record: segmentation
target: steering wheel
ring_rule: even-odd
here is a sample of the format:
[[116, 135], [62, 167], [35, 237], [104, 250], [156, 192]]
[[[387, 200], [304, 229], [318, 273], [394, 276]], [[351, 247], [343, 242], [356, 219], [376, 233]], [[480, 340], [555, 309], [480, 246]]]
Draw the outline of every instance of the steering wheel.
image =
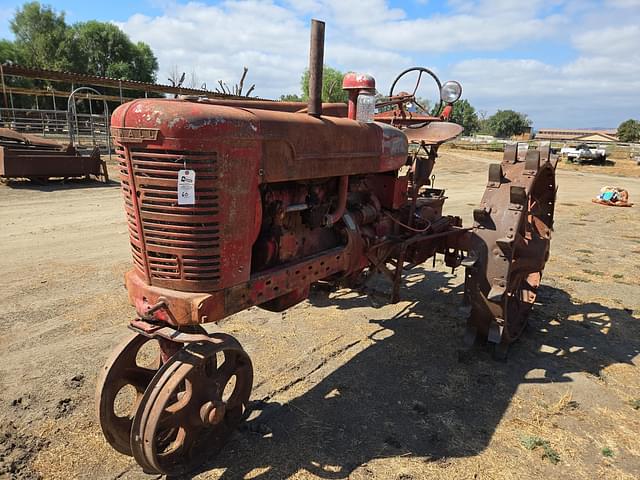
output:
[[[435, 74], [435, 73], [428, 69], [423, 67], [413, 67], [403, 71], [396, 77], [391, 86], [389, 96], [393, 97], [394, 93], [394, 89], [401, 78], [410, 73], [415, 71], [419, 72], [414, 89], [410, 94], [414, 97], [413, 103], [428, 116], [437, 116], [442, 108], [442, 101], [440, 95], [442, 85], [439, 79]], [[438, 88], [438, 102], [431, 112], [425, 107], [415, 100], [415, 95], [419, 87], [423, 74], [426, 74], [432, 77], [436, 83]], [[421, 128], [429, 122], [425, 122], [418, 125], [408, 125], [407, 128]]]

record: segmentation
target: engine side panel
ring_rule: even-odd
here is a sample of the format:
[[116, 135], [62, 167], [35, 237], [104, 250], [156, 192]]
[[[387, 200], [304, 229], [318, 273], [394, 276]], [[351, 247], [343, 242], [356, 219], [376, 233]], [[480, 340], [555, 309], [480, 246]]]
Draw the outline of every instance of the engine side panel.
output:
[[349, 175], [383, 172], [399, 169], [406, 162], [408, 147], [406, 136], [399, 130], [386, 124], [374, 123], [362, 123], [347, 119], [334, 117], [315, 118], [304, 114], [283, 114], [279, 112], [259, 112], [260, 124], [260, 135], [263, 140], [263, 155], [261, 164], [263, 175], [262, 181], [268, 183]]

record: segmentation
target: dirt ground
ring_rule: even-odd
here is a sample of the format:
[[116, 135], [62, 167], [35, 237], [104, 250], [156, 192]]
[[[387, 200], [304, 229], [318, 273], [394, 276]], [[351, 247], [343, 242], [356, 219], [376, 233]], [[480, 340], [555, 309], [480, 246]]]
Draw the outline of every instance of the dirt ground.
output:
[[[595, 205], [590, 200], [605, 183], [627, 187], [632, 200], [640, 202], [640, 179], [616, 177], [590, 171], [562, 169], [558, 172], [559, 196], [551, 257], [527, 333], [514, 347], [507, 363], [494, 363], [488, 350], [479, 346], [470, 356], [458, 356], [465, 319], [461, 309], [463, 270], [451, 274], [439, 260], [434, 270], [429, 263], [409, 274], [398, 305], [385, 304], [386, 282], [376, 280], [366, 293], [342, 290], [331, 294], [315, 290], [309, 300], [280, 315], [253, 308], [229, 319], [222, 327], [238, 337], [253, 359], [255, 372], [251, 419], [233, 436], [226, 448], [193, 476], [199, 479], [351, 478], [356, 479], [638, 479], [640, 473], [640, 205], [625, 209]], [[0, 187], [0, 254], [2, 268], [0, 280], [0, 478], [93, 479], [148, 479], [131, 459], [113, 452], [102, 437], [94, 416], [94, 392], [97, 373], [110, 351], [127, 333], [126, 324], [135, 311], [128, 305], [122, 279], [131, 262], [118, 184], [72, 182], [41, 187], [15, 184]], [[450, 150], [438, 160], [436, 186], [448, 188], [447, 213], [462, 215], [467, 225], [484, 189], [488, 162], [497, 156]]]
[[[612, 153], [607, 156], [608, 159], [604, 165], [591, 165], [587, 164], [583, 165], [569, 162], [565, 159], [559, 162], [558, 167], [561, 170], [569, 170], [584, 173], [591, 173], [604, 174], [613, 176], [632, 177], [640, 177], [640, 167], [629, 153], [629, 148], [618, 147], [612, 149]], [[473, 156], [489, 159], [499, 158], [501, 154], [486, 150], [466, 150]], [[455, 154], [460, 154], [465, 152], [464, 148], [456, 147], [456, 144], [444, 144], [443, 151]]]

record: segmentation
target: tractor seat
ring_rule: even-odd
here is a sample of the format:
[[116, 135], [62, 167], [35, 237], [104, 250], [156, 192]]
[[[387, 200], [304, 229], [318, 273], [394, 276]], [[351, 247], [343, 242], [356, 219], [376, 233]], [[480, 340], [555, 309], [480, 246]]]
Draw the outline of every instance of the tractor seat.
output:
[[423, 127], [417, 128], [407, 128], [403, 131], [411, 143], [423, 143], [427, 145], [439, 145], [460, 135], [464, 128], [457, 124], [449, 122], [432, 122]]

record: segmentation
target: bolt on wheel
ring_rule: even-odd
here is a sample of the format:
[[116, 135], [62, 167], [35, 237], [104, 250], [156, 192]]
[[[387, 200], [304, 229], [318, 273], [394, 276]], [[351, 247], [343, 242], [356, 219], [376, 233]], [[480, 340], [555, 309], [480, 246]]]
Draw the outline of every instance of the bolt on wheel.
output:
[[223, 447], [228, 437], [242, 420], [248, 404], [253, 381], [253, 371], [250, 358], [234, 338], [223, 334], [212, 334], [211, 338], [223, 341], [217, 344], [212, 342], [197, 342], [186, 345], [163, 366], [152, 380], [140, 402], [133, 422], [130, 439], [133, 456], [146, 472], [170, 475], [177, 475], [190, 471]]
[[143, 348], [150, 346], [149, 342], [155, 343], [152, 339], [136, 334], [130, 334], [114, 351], [104, 366], [98, 379], [96, 393], [96, 403], [97, 415], [104, 435], [109, 444], [116, 450], [125, 455], [132, 455], [129, 438], [134, 414], [146, 388], [160, 365], [160, 359], [159, 352], [142, 365], [139, 357]]
[[474, 211], [475, 226], [472, 238], [472, 261], [466, 269], [465, 295], [472, 308], [468, 324], [469, 331], [486, 336], [490, 342], [497, 345], [496, 357], [505, 357], [508, 345], [520, 338], [527, 324], [528, 315], [536, 300], [543, 273], [549, 254], [556, 194], [555, 161], [550, 156], [548, 148], [518, 152], [517, 146], [505, 150], [505, 158], [502, 164], [490, 167], [489, 182], [481, 203], [481, 208]]
[[[161, 365], [161, 347], [157, 340], [135, 333], [130, 333], [114, 350], [102, 369], [97, 382], [96, 393], [96, 410], [100, 425], [107, 442], [117, 451], [125, 455], [132, 456], [130, 444], [130, 437], [131, 427], [135, 413], [147, 387]], [[206, 334], [205, 330], [199, 326], [189, 326], [187, 331], [195, 333]]]

